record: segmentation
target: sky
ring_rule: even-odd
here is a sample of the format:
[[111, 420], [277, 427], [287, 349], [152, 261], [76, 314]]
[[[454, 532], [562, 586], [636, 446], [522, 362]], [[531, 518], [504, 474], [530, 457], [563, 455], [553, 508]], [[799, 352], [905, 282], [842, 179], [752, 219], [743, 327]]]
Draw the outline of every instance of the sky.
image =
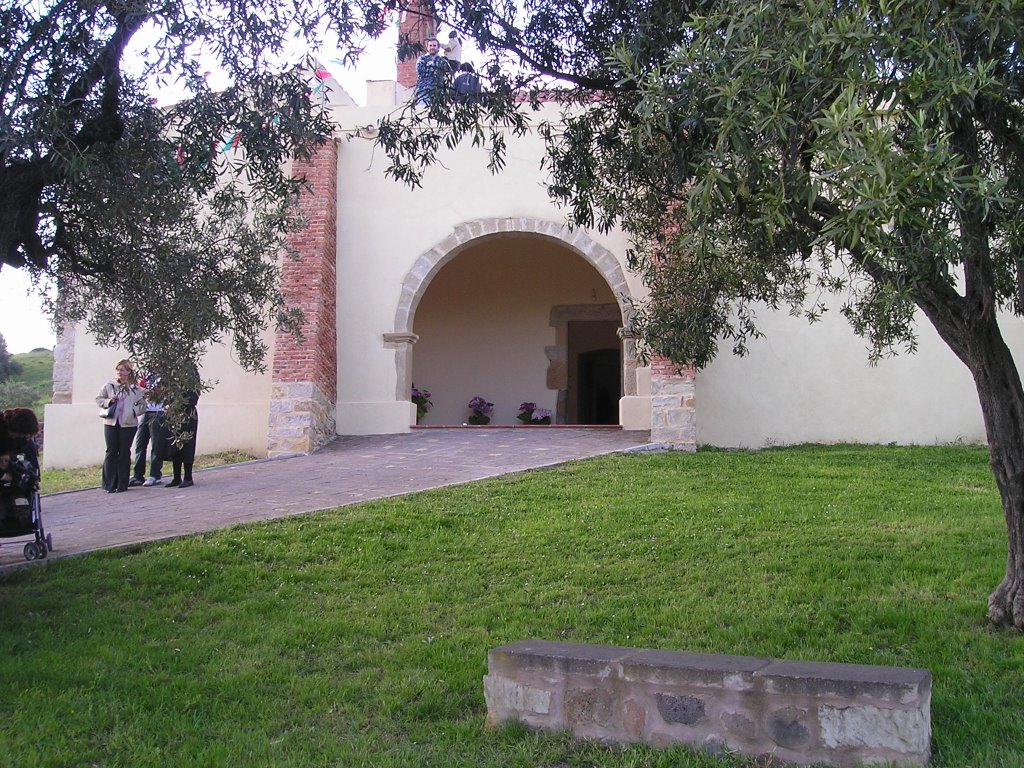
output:
[[[4, 266], [0, 270], [0, 331], [11, 354], [23, 353], [39, 347], [52, 348], [56, 341], [50, 318], [43, 313], [40, 296], [32, 291], [31, 281], [25, 272]], [[337, 52], [324, 52], [319, 59], [358, 104], [365, 104], [367, 80], [395, 79], [395, 35], [386, 33], [383, 37], [368, 44], [359, 64], [355, 69], [343, 67], [329, 60], [338, 56]]]
[[50, 325], [50, 319], [43, 313], [38, 295], [29, 295], [31, 283], [26, 272], [4, 266], [0, 271], [0, 331], [5, 341], [8, 352], [13, 353], [27, 352], [38, 347], [52, 348], [55, 343], [55, 335]]

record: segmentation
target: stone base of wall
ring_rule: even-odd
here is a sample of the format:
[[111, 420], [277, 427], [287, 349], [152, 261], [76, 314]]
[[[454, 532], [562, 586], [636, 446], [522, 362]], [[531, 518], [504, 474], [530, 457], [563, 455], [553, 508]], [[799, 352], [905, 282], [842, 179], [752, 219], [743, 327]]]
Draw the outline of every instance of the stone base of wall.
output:
[[930, 756], [930, 707], [931, 675], [927, 670], [858, 665], [774, 661], [770, 659], [673, 652], [528, 640], [489, 651], [488, 674], [484, 679], [488, 726], [516, 720], [534, 728], [571, 732], [574, 736], [613, 742], [645, 742], [659, 747], [682, 743], [717, 753], [734, 752], [799, 764], [825, 764], [848, 766], [869, 764], [926, 765]]
[[663, 445], [673, 450], [696, 451], [696, 441], [695, 378], [691, 375], [679, 375], [669, 376], [654, 374], [651, 379], [651, 442]]
[[313, 382], [292, 382], [288, 383], [277, 383], [273, 385], [270, 409], [267, 452], [269, 457], [275, 457], [310, 453], [320, 448], [336, 436], [334, 405]]

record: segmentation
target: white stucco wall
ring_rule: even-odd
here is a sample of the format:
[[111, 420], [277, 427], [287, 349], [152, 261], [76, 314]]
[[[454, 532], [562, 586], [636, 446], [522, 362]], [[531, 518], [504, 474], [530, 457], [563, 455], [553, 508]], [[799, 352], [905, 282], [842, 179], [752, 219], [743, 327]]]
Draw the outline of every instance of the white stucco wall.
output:
[[[214, 385], [210, 391], [203, 393], [198, 406], [200, 422], [197, 449], [200, 454], [236, 449], [248, 451], [258, 456], [265, 455], [269, 411], [270, 373], [256, 374], [245, 371], [234, 359], [228, 346], [218, 345], [211, 348], [199, 363], [202, 379]], [[106, 381], [111, 378], [115, 362], [127, 356], [124, 351], [97, 346], [81, 325], [75, 329], [75, 350], [72, 403], [47, 405], [45, 410], [46, 438], [43, 456], [44, 467], [56, 469], [102, 464], [104, 453], [103, 433], [94, 399]], [[265, 337], [272, 346], [273, 336], [268, 331]]]
[[[903, 354], [869, 366], [866, 341], [856, 336], [844, 319], [833, 309], [814, 325], [784, 313], [760, 313], [765, 338], [751, 343], [749, 357], [737, 358], [726, 345], [712, 365], [696, 374], [698, 444], [749, 448], [805, 442], [841, 442], [923, 444], [985, 441], [984, 426], [972, 377], [923, 317], [919, 317], [919, 350], [915, 355]], [[1002, 332], [1019, 363], [1024, 357], [1024, 323], [1006, 315], [1001, 319]]]
[[[551, 204], [538, 169], [544, 148], [536, 135], [510, 141], [506, 168], [494, 177], [486, 169], [486, 153], [468, 146], [442, 154], [438, 165], [428, 170], [421, 189], [410, 189], [383, 176], [388, 162], [365, 129], [394, 107], [340, 107], [335, 112], [340, 125], [338, 220], [338, 380], [337, 431], [342, 434], [402, 432], [414, 421], [415, 408], [405, 398], [406, 378], [433, 391], [435, 407], [425, 423], [462, 423], [470, 396], [481, 394], [497, 404], [495, 423], [513, 423], [517, 403], [527, 399], [553, 409], [555, 393], [543, 381], [548, 362], [542, 350], [555, 339], [546, 318], [553, 304], [609, 303], [611, 293], [601, 274], [579, 255], [590, 247], [623, 267], [627, 244], [622, 232], [559, 232], [565, 216]], [[748, 358], [734, 358], [727, 347], [696, 379], [697, 443], [735, 448], [806, 442], [889, 442], [926, 444], [985, 440], [971, 376], [925, 322], [921, 324], [920, 352], [868, 365], [865, 345], [834, 310], [814, 326], [784, 313], [762, 312], [760, 321], [767, 338], [752, 342]], [[240, 447], [260, 455], [265, 451], [271, 387], [270, 374], [250, 375], [233, 362], [227, 348], [217, 347], [202, 362], [203, 377], [218, 382], [200, 401], [200, 452]], [[76, 336], [72, 404], [46, 407], [47, 442], [44, 460], [49, 468], [98, 464], [104, 448], [93, 399], [121, 353], [97, 348], [80, 328]], [[637, 370], [637, 396], [622, 398], [623, 424], [634, 429], [649, 426], [649, 370]], [[1002, 326], [1013, 351], [1024, 359], [1024, 323], [1007, 317]], [[467, 235], [481, 220], [510, 223], [500, 235]], [[638, 277], [626, 272], [624, 285], [634, 297], [646, 293]], [[420, 342], [411, 347], [384, 334], [420, 333]], [[537, 285], [524, 289], [524, 272], [537, 276]], [[403, 306], [415, 309], [407, 322], [395, 313]], [[517, 222], [527, 222], [525, 238], [513, 232]], [[476, 279], [477, 261], [486, 266]]]
[[[439, 163], [427, 171], [422, 188], [411, 189], [383, 176], [388, 161], [369, 138], [352, 138], [341, 143], [339, 154], [338, 249], [338, 430], [341, 434], [394, 431], [390, 427], [409, 418], [406, 403], [395, 401], [400, 385], [395, 348], [384, 343], [382, 334], [410, 330], [395, 327], [395, 314], [400, 301], [403, 280], [420, 257], [444, 242], [460, 224], [483, 219], [524, 219], [562, 224], [565, 216], [551, 204], [538, 169], [544, 148], [538, 137], [530, 135], [510, 143], [505, 170], [493, 176], [486, 169], [486, 153], [469, 145], [441, 155]], [[357, 136], [356, 127], [373, 124], [386, 111], [372, 108], [338, 109], [337, 114], [344, 135]], [[627, 245], [624, 235], [618, 230], [605, 234], [586, 232], [587, 239], [623, 260]], [[643, 291], [639, 279], [630, 275], [627, 282], [633, 292]], [[429, 386], [417, 373], [417, 383]]]

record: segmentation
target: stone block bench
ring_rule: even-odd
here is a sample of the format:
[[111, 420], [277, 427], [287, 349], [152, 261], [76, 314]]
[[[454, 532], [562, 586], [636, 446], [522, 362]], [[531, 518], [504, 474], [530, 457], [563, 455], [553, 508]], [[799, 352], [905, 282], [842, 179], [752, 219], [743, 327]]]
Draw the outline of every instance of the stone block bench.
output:
[[778, 760], [799, 764], [828, 764], [844, 766], [885, 763], [925, 766], [930, 758], [930, 676], [929, 670], [875, 666], [805, 662], [526, 640], [490, 650], [484, 685], [490, 727], [514, 720], [535, 728], [571, 732], [575, 737], [614, 742], [645, 742], [658, 747], [681, 743], [718, 753], [733, 752], [753, 756], [773, 755]]

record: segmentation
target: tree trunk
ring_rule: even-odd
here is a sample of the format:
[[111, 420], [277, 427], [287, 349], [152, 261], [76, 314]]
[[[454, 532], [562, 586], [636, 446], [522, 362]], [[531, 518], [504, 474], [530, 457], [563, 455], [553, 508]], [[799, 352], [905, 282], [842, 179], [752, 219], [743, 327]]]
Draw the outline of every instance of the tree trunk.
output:
[[995, 318], [973, 323], [966, 350], [953, 348], [970, 369], [975, 381], [987, 434], [991, 465], [1002, 502], [1008, 535], [1008, 552], [1006, 573], [1002, 582], [988, 599], [988, 617], [994, 625], [1024, 628], [1024, 391], [1015, 362], [999, 331]]
[[1014, 360], [997, 330], [994, 338], [988, 337], [976, 356], [977, 365], [971, 367], [985, 421], [985, 430], [988, 435], [988, 453], [1007, 524], [1008, 543], [1006, 576], [988, 599], [988, 619], [997, 626], [1013, 626], [1024, 631], [1024, 393]]
[[45, 186], [59, 180], [58, 170], [51, 164], [47, 165], [41, 161], [17, 161], [0, 168], [0, 200], [4, 201], [0, 209], [0, 263], [19, 268], [29, 262], [42, 269], [47, 265], [47, 259], [39, 233], [40, 202]]

